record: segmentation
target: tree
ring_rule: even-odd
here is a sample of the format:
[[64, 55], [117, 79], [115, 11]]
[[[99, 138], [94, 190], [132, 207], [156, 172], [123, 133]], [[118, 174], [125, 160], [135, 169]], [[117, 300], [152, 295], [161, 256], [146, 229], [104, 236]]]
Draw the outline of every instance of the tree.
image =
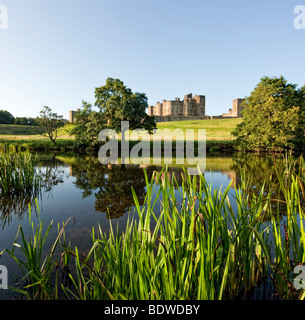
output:
[[154, 128], [156, 128], [154, 117], [147, 116], [146, 109], [148, 107], [146, 94], [142, 93], [133, 93], [131, 89], [126, 87], [122, 81], [118, 79], [108, 78], [106, 81], [106, 85], [95, 89], [95, 106], [97, 106], [104, 115], [105, 119], [107, 119], [107, 126], [117, 132], [121, 132], [121, 121], [129, 121], [130, 130], [139, 129], [145, 129], [151, 133]]
[[16, 117], [14, 121], [14, 124], [17, 125], [35, 126], [37, 126], [38, 125], [37, 120], [37, 119], [29, 117]]
[[42, 110], [41, 112], [40, 110], [40, 115], [37, 119], [38, 123], [45, 128], [46, 133], [52, 142], [56, 145], [56, 140], [58, 136], [58, 132], [59, 128], [63, 126], [64, 124], [63, 116], [57, 115], [57, 113], [53, 113], [51, 108], [47, 107], [49, 106], [44, 106]]
[[282, 76], [278, 78], [263, 77], [260, 82], [243, 103], [244, 108], [243, 113], [243, 122], [237, 126], [233, 133], [239, 145], [246, 150], [274, 151], [288, 149], [288, 148], [299, 149], [302, 145], [304, 141], [304, 123], [303, 119], [304, 109], [304, 99], [305, 89], [297, 89], [297, 85], [293, 84], [289, 84]]
[[77, 146], [87, 146], [89, 145], [93, 147], [98, 144], [98, 135], [101, 130], [105, 128], [105, 122], [104, 116], [101, 112], [97, 112], [92, 110], [92, 105], [86, 101], [82, 101], [82, 109], [76, 113], [76, 121], [70, 133], [75, 135], [75, 141]]
[[0, 124], [12, 124], [14, 123], [14, 119], [13, 115], [9, 112], [5, 110], [0, 110]]

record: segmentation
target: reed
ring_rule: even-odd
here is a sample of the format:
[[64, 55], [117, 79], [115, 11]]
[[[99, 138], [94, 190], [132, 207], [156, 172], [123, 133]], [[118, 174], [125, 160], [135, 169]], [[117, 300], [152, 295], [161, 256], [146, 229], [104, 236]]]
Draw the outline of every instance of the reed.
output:
[[33, 192], [37, 192], [40, 188], [41, 184], [40, 177], [36, 174], [35, 167], [36, 161], [36, 157], [33, 158], [29, 151], [19, 153], [15, 152], [11, 152], [5, 148], [0, 152], [0, 191], [2, 195], [8, 195]]
[[[32, 218], [32, 210], [29, 204], [29, 236], [25, 237], [25, 232], [21, 226], [19, 226], [12, 249], [10, 250], [6, 249], [6, 252], [15, 260], [19, 267], [23, 276], [24, 284], [22, 288], [10, 288], [13, 290], [26, 296], [27, 299], [34, 300], [44, 300], [59, 299], [58, 287], [59, 265], [55, 256], [56, 249], [62, 239], [64, 247], [68, 248], [66, 241], [64, 230], [66, 225], [71, 219], [71, 218], [59, 228], [58, 224], [58, 236], [48, 250], [46, 247], [46, 241], [53, 223], [53, 219], [44, 231], [44, 223], [40, 218], [38, 203], [36, 199], [36, 209], [37, 207], [39, 222], [35, 228]], [[20, 259], [15, 253], [16, 248], [20, 248], [24, 259]], [[69, 261], [67, 257], [62, 264], [65, 272], [69, 266], [65, 264]]]
[[[92, 246], [87, 255], [83, 256], [76, 247], [61, 244], [61, 261], [66, 265], [69, 285], [50, 278], [51, 273], [56, 274], [53, 254], [48, 253], [42, 266], [40, 250], [32, 252], [37, 244], [44, 244], [46, 235], [42, 238], [39, 225], [31, 240], [27, 241], [20, 229], [25, 262], [17, 261], [24, 269], [25, 278], [33, 289], [39, 282], [39, 292], [44, 292], [41, 288], [46, 287], [45, 297], [56, 299], [60, 290], [70, 299], [95, 300], [99, 299], [158, 300], [192, 299], [205, 300], [269, 298], [286, 299], [304, 299], [304, 290], [297, 291], [293, 286], [293, 267], [305, 262], [304, 208], [305, 198], [304, 178], [305, 166], [304, 161], [301, 157], [293, 165], [290, 158], [287, 162], [284, 175], [278, 172], [278, 181], [282, 198], [276, 195], [264, 186], [254, 194], [246, 192], [251, 184], [244, 175], [240, 188], [234, 188], [234, 199], [228, 197], [231, 184], [224, 190], [216, 190], [206, 182], [204, 175], [191, 177], [185, 172], [180, 186], [174, 176], [170, 181], [166, 173], [166, 166], [158, 175], [155, 171], [150, 180], [145, 172], [147, 194], [143, 206], [140, 205], [134, 190], [132, 189], [136, 211], [135, 217], [130, 217], [124, 231], [120, 233], [110, 222], [110, 230], [107, 234], [100, 227], [92, 229]], [[285, 203], [287, 214], [284, 221], [281, 217], [279, 204], [274, 215], [274, 203]], [[55, 247], [65, 231], [61, 231], [54, 244]], [[161, 207], [161, 214], [156, 217], [157, 206]], [[67, 266], [74, 261], [73, 272]], [[36, 234], [40, 235], [39, 240], [34, 238]], [[40, 257], [36, 261], [31, 257]]]

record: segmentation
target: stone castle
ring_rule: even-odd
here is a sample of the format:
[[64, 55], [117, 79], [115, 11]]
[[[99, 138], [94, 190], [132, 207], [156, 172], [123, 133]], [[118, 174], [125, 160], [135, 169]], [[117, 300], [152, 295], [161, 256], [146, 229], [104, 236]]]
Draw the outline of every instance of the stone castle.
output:
[[196, 95], [193, 97], [191, 93], [184, 96], [184, 100], [181, 101], [179, 98], [175, 98], [175, 100], [165, 100], [164, 99], [162, 103], [158, 102], [155, 106], [148, 106], [148, 115], [155, 117], [156, 122], [175, 121], [188, 120], [192, 119], [193, 120], [210, 119], [235, 118], [242, 117], [242, 110], [245, 108], [242, 105], [243, 99], [237, 99], [233, 100], [232, 106], [233, 107], [229, 109], [229, 113], [223, 113], [222, 115], [212, 116], [208, 116], [205, 114], [206, 108], [206, 100], [205, 96], [201, 95]]
[[148, 115], [153, 116], [192, 116], [205, 117], [205, 96], [199, 95], [192, 96], [192, 93], [189, 94], [185, 95], [184, 99], [182, 102], [179, 97], [169, 101], [165, 100], [161, 103], [157, 102], [156, 106], [148, 106]]
[[81, 110], [78, 108], [77, 107], [76, 111], [72, 110], [69, 111], [69, 122], [72, 123], [76, 121], [76, 113]]
[[[175, 100], [165, 100], [161, 103], [157, 102], [155, 106], [149, 106], [148, 109], [147, 114], [155, 117], [156, 122], [176, 121], [189, 120], [217, 119], [230, 118], [237, 118], [242, 117], [242, 112], [244, 108], [242, 105], [243, 99], [238, 98], [232, 101], [232, 108], [230, 108], [228, 113], [223, 113], [222, 115], [210, 116], [205, 115], [206, 107], [206, 98], [202, 95], [198, 95], [192, 96], [192, 92], [184, 96], [184, 100], [181, 101], [180, 98], [175, 98]], [[75, 122], [76, 112], [80, 110], [76, 108], [76, 111], [69, 110], [69, 122]]]
[[242, 107], [242, 102], [245, 100], [244, 99], [239, 99], [241, 98], [233, 100], [232, 106], [232, 110], [230, 107], [229, 112], [230, 113], [225, 114], [225, 112], [222, 116], [226, 118], [233, 117], [242, 117], [242, 112], [244, 109], [243, 105]]

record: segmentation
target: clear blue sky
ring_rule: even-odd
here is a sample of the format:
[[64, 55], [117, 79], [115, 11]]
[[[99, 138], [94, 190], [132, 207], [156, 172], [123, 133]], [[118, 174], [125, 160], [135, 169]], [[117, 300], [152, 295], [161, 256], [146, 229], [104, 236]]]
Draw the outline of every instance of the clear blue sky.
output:
[[134, 91], [147, 93], [149, 105], [165, 99], [181, 98], [188, 93], [206, 95], [206, 114], [217, 115], [228, 111], [234, 98], [248, 96], [262, 76], [285, 76], [288, 81], [300, 85], [305, 85], [305, 30], [294, 30], [293, 23], [295, 17], [293, 10], [296, 5], [305, 4], [305, 0], [187, 0], [56, 0], [0, 0], [0, 4], [8, 7], [8, 30], [0, 30], [0, 109], [6, 109], [16, 116], [37, 116], [44, 104], [68, 119], [68, 110], [79, 107], [82, 99], [94, 103], [94, 88], [105, 84], [107, 77], [118, 78]]

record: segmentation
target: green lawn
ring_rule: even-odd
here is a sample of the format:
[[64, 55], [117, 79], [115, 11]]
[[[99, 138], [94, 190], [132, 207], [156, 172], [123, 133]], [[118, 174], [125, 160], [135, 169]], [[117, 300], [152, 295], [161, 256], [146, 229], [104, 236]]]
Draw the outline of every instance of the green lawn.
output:
[[[73, 137], [69, 133], [74, 124], [67, 123], [59, 132], [57, 141], [56, 139], [57, 146], [53, 145], [49, 138], [45, 135], [42, 127], [21, 126], [13, 125], [0, 125], [0, 145], [8, 144], [23, 149], [28, 149], [37, 150], [41, 149], [45, 150], [60, 149], [65, 149], [65, 150], [73, 148]], [[231, 147], [234, 137], [230, 134], [236, 125], [242, 121], [242, 119], [213, 119], [209, 120], [198, 120], [182, 121], [157, 123], [157, 129], [169, 129], [172, 131], [176, 129], [195, 129], [195, 140], [197, 140], [197, 129], [206, 129], [207, 148], [211, 148], [226, 149]], [[180, 135], [176, 136], [179, 140]], [[184, 139], [184, 135], [180, 137]]]
[[207, 141], [231, 141], [235, 139], [231, 134], [237, 124], [241, 123], [242, 119], [238, 119], [222, 119], [200, 120], [181, 121], [171, 122], [165, 122], [157, 123], [157, 129], [163, 129], [167, 128], [172, 130], [179, 129], [185, 130], [186, 129], [195, 129], [195, 133], [197, 129], [206, 129], [206, 135]]
[[[46, 136], [44, 128], [40, 126], [35, 126], [13, 125], [8, 125], [0, 124], [0, 140], [44, 140], [44, 139], [48, 140], [50, 139]], [[68, 134], [70, 130], [73, 125], [69, 123], [59, 130], [58, 134], [58, 138], [67, 140], [68, 139], [72, 139], [74, 138]]]

